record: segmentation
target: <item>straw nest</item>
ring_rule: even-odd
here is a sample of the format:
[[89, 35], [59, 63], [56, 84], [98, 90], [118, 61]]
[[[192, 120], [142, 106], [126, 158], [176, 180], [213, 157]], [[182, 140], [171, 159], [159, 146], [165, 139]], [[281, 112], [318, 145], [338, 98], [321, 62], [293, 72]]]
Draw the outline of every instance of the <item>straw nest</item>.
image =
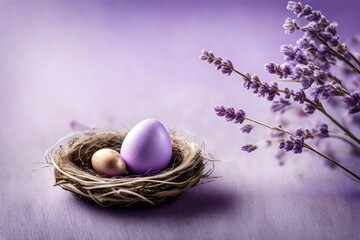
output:
[[[171, 162], [168, 168], [161, 172], [150, 176], [133, 176], [129, 175], [110, 178], [95, 172], [91, 164], [91, 157], [98, 150], [102, 148], [110, 148], [119, 151], [126, 133], [111, 131], [102, 131], [89, 134], [88, 133], [68, 136], [59, 141], [52, 149], [47, 150], [46, 157], [48, 164], [54, 167], [55, 175], [55, 186], [59, 186], [73, 193], [78, 197], [95, 202], [100, 205], [105, 207], [114, 205], [118, 206], [127, 207], [150, 206], [159, 204], [177, 196], [190, 188], [196, 184], [201, 180], [209, 179], [214, 167], [213, 161], [204, 153], [203, 146], [188, 140], [178, 134], [170, 133], [173, 148], [173, 152]], [[211, 162], [209, 169], [205, 170], [205, 166]], [[59, 142], [64, 141], [64, 145]]]

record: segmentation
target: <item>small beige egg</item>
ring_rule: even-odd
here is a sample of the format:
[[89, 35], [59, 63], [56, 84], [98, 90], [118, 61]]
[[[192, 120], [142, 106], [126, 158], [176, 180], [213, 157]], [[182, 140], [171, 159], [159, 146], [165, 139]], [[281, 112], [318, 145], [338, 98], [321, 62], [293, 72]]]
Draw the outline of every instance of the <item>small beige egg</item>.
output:
[[95, 152], [92, 157], [91, 160], [92, 165], [95, 170], [99, 173], [104, 174], [108, 176], [117, 176], [122, 175], [126, 173], [126, 166], [124, 160], [123, 160], [118, 152], [114, 150], [106, 148], [104, 148]]

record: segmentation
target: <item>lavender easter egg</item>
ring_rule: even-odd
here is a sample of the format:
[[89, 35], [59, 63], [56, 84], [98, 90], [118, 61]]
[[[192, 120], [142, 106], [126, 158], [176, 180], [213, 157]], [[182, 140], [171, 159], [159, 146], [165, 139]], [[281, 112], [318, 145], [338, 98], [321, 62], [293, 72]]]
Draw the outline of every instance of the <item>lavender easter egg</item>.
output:
[[172, 145], [170, 137], [166, 129], [161, 122], [154, 119], [148, 119], [140, 122], [131, 129], [126, 136], [122, 144], [120, 153], [126, 164], [128, 170], [131, 174], [138, 175], [147, 175], [156, 173], [166, 169], [170, 162], [172, 154]]

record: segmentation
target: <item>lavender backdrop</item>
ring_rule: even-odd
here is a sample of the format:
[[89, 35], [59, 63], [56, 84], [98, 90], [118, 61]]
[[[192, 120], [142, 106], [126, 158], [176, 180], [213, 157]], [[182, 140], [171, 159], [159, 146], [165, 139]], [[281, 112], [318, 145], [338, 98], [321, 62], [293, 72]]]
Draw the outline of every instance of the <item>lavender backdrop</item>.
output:
[[[273, 123], [273, 117], [269, 112], [267, 102], [260, 102], [248, 92], [243, 91], [240, 79], [235, 76], [228, 78], [215, 71], [212, 67], [197, 59], [202, 48], [213, 50], [218, 54], [232, 59], [239, 69], [257, 73], [265, 79], [263, 66], [266, 61], [282, 62], [279, 45], [296, 40], [296, 36], [285, 35], [281, 26], [290, 13], [285, 10], [286, 1], [247, 0], [243, 1], [19, 1], [4, 1], [0, 2], [0, 149], [2, 154], [0, 164], [0, 239], [265, 239], [354, 239], [360, 237], [360, 199], [359, 184], [350, 180], [340, 171], [326, 168], [323, 161], [306, 155], [299, 157], [293, 155], [284, 167], [279, 167], [270, 148], [247, 155], [239, 149], [242, 144], [259, 140], [264, 132], [260, 129], [251, 136], [245, 136], [232, 124], [228, 124], [213, 114], [212, 107], [217, 104], [241, 106], [256, 118]], [[171, 203], [148, 209], [105, 209], [81, 201], [59, 188], [51, 187], [54, 182], [52, 170], [46, 169], [30, 173], [36, 162], [43, 162], [43, 152], [62, 136], [70, 132], [68, 123], [74, 119], [85, 124], [99, 124], [122, 130], [146, 118], [158, 118], [169, 128], [173, 128], [198, 141], [206, 141], [206, 150], [222, 161], [216, 165], [215, 176], [223, 176], [212, 183], [195, 187]], [[349, 37], [359, 31], [360, 15], [360, 2], [356, 0], [336, 1], [308, 0], [314, 8], [320, 8], [329, 18], [338, 22], [340, 35]]]

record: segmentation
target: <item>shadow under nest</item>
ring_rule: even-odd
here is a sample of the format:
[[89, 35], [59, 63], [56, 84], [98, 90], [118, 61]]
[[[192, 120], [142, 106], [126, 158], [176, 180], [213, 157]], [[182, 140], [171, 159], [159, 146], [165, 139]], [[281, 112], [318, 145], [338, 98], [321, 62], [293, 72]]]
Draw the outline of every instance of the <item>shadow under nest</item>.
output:
[[[170, 134], [172, 142], [172, 154], [171, 161], [167, 169], [153, 175], [138, 176], [130, 175], [115, 177], [110, 178], [96, 172], [91, 165], [91, 157], [98, 150], [102, 148], [109, 148], [118, 151], [127, 133], [123, 132], [105, 131], [71, 138], [67, 144], [60, 147], [50, 159], [55, 172], [55, 186], [60, 186], [64, 189], [72, 192], [77, 196], [86, 200], [93, 201], [102, 206], [139, 207], [157, 205], [173, 198], [177, 196], [193, 186], [203, 179], [208, 179], [213, 171], [214, 167], [213, 161], [207, 157], [203, 150], [203, 146], [188, 140], [181, 136], [172, 132]], [[205, 171], [205, 166], [210, 163], [210, 169]]]

